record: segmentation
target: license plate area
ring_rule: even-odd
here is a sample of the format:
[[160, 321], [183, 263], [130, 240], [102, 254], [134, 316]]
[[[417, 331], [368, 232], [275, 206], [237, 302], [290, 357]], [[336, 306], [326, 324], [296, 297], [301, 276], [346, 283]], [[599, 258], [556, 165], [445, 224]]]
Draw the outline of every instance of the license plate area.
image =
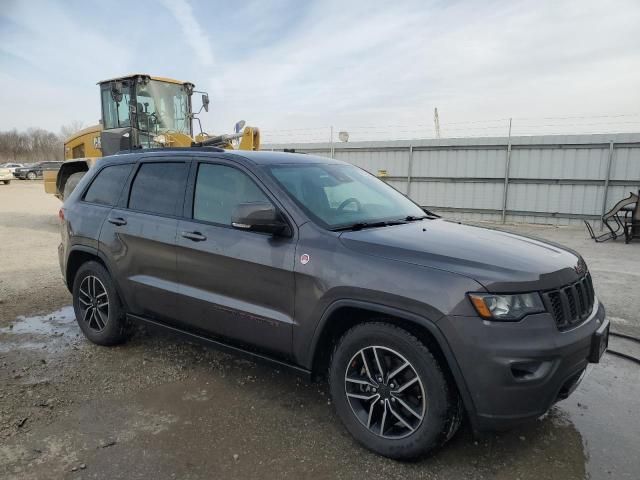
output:
[[600, 359], [608, 347], [609, 333], [609, 323], [607, 320], [603, 325], [599, 327], [597, 331], [593, 334], [591, 342], [591, 349], [589, 357], [589, 362], [594, 363], [599, 363]]

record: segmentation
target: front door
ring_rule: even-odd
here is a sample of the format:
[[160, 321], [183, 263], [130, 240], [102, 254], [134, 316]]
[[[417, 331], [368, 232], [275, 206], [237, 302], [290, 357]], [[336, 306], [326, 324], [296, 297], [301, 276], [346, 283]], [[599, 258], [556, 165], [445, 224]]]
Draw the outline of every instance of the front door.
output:
[[179, 221], [177, 238], [178, 252], [178, 270], [181, 322], [199, 330], [282, 354], [290, 354], [291, 344], [294, 301], [294, 273], [295, 238], [287, 238], [234, 229], [231, 225], [231, 214], [236, 204], [255, 201], [273, 202], [250, 174], [234, 165], [202, 162], [198, 165], [194, 181], [193, 198], [186, 201], [192, 207], [188, 213], [189, 219]]

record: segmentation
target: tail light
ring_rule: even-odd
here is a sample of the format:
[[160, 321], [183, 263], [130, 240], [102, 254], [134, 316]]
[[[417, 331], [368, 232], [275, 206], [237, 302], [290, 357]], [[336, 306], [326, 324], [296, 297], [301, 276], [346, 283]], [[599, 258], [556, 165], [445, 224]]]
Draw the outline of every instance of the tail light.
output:
[[58, 214], [59, 220], [62, 222], [64, 222], [65, 218], [64, 208], [60, 208]]

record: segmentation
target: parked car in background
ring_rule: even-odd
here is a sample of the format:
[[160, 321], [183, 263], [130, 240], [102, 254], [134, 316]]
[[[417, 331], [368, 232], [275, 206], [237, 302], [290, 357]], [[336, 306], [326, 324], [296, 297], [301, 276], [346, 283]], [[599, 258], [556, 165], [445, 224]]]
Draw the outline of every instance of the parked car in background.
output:
[[55, 170], [59, 169], [63, 162], [61, 161], [44, 161], [18, 168], [16, 168], [13, 174], [16, 178], [23, 180], [25, 179], [32, 180], [42, 178], [44, 170]]
[[1, 165], [0, 164], [0, 168], [8, 168], [11, 172], [13, 176], [13, 174], [17, 168], [25, 167], [24, 166], [24, 164], [20, 163], [5, 163]]
[[9, 184], [13, 178], [13, 174], [10, 169], [11, 168], [0, 166], [0, 182], [5, 184]]

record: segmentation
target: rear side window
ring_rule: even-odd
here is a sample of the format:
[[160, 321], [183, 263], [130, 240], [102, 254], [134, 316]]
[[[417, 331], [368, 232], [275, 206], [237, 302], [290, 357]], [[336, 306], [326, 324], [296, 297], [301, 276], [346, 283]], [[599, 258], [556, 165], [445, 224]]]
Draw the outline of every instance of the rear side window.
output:
[[106, 167], [97, 174], [86, 193], [84, 199], [87, 202], [95, 203], [110, 206], [116, 205], [125, 182], [132, 168], [132, 164], [124, 164], [122, 165], [115, 165]]
[[165, 162], [161, 163], [146, 163], [142, 164], [133, 182], [129, 199], [128, 208], [145, 212], [166, 215], [176, 215], [178, 206], [183, 200], [186, 185], [187, 165], [183, 163]]

